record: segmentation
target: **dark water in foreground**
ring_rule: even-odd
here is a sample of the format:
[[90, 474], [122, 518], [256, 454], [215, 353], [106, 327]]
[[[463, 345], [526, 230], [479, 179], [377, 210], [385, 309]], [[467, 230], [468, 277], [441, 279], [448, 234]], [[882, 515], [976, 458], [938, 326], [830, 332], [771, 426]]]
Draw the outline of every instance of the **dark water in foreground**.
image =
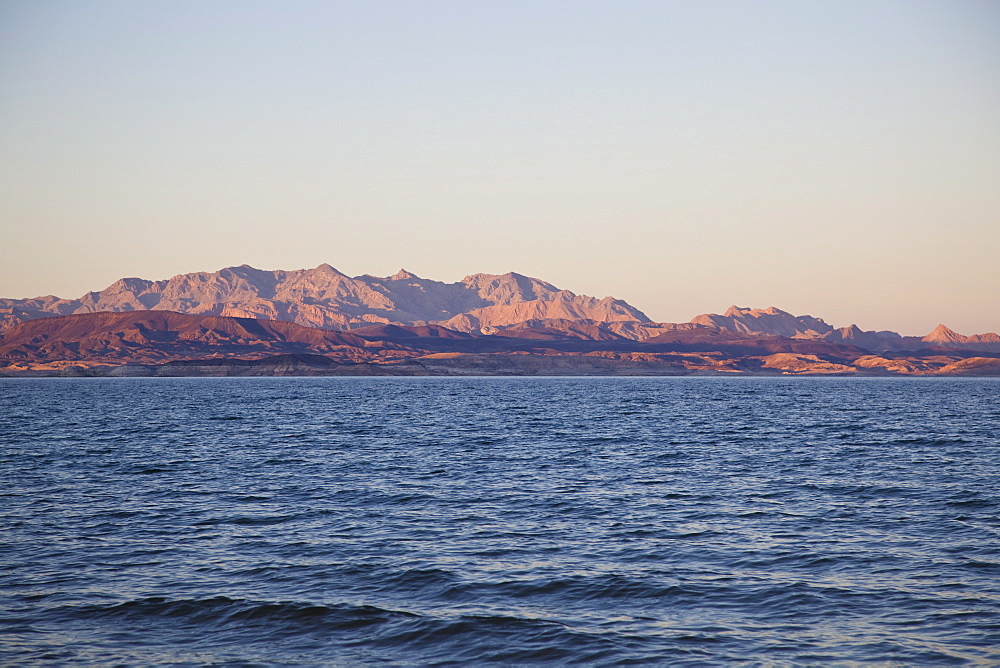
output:
[[1000, 382], [992, 380], [705, 378], [616, 379], [388, 378], [252, 379], [51, 379], [0, 380], [0, 663], [413, 663], [814, 663], [864, 661], [905, 664], [1000, 663]]

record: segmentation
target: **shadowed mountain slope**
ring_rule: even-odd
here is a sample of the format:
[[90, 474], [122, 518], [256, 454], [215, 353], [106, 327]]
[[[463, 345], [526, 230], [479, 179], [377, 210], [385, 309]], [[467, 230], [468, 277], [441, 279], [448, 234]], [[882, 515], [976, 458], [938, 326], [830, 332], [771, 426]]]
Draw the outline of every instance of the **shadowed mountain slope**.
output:
[[41, 319], [23, 323], [3, 333], [0, 343], [0, 359], [41, 361], [52, 360], [117, 360], [129, 362], [214, 355], [267, 355], [302, 352], [331, 354], [347, 359], [369, 358], [368, 341], [351, 333], [309, 328], [286, 322], [216, 316], [202, 316], [163, 311], [143, 311], [120, 313], [105, 312]]
[[[287, 322], [158, 311], [80, 314], [28, 321], [0, 334], [0, 374], [47, 373], [90, 367], [92, 374], [130, 375], [132, 366], [144, 366], [141, 375], [210, 375], [381, 374], [570, 373], [596, 374], [753, 373], [832, 374], [853, 373], [883, 374], [964, 373], [983, 376], [995, 372], [998, 364], [979, 353], [961, 353], [935, 346], [915, 355], [874, 355], [858, 347], [822, 340], [747, 334], [697, 325], [667, 327], [640, 342], [612, 332], [617, 323], [595, 323], [591, 321], [539, 321], [489, 334], [462, 333], [436, 325], [373, 325], [343, 332], [309, 328]], [[116, 371], [99, 372], [100, 365], [113, 365]]]
[[41, 319], [23, 323], [5, 332], [0, 339], [0, 359], [14, 360], [135, 359], [247, 354], [314, 353], [359, 359], [390, 351], [408, 354], [435, 352], [529, 352], [542, 354], [585, 353], [598, 351], [645, 352], [721, 351], [739, 355], [768, 354], [780, 352], [820, 354], [833, 359], [850, 359], [866, 353], [860, 349], [823, 342], [750, 335], [703, 327], [673, 331], [639, 341], [616, 335], [595, 324], [521, 327], [513, 328], [490, 335], [473, 335], [437, 326], [376, 325], [344, 331], [309, 328], [286, 322], [222, 316], [203, 316], [164, 311], [105, 312]]

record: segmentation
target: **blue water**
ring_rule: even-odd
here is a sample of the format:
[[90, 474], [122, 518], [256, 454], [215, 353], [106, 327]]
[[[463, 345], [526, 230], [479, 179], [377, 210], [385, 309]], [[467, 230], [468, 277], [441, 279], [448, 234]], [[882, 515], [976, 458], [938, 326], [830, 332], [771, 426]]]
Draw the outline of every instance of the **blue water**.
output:
[[669, 663], [686, 664], [867, 662], [929, 665], [1000, 662], [1000, 381], [987, 379], [627, 378], [317, 378], [177, 379], [9, 379], [0, 381], [0, 664], [124, 663], [407, 664]]

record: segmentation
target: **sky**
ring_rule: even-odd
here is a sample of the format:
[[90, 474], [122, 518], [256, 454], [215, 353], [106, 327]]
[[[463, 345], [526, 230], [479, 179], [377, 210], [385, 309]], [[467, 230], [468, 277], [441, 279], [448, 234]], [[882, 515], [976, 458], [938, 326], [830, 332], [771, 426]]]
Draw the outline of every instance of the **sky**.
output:
[[581, 294], [623, 298], [657, 321], [679, 322], [735, 304], [818, 316], [833, 324], [924, 335], [941, 322], [964, 334], [1000, 330], [1000, 3], [991, 1], [520, 1], [104, 1], [0, 0], [0, 297], [80, 296], [129, 275], [153, 279], [247, 263], [262, 269], [298, 269], [328, 263], [348, 274], [390, 275], [400, 268], [449, 283], [472, 273], [520, 272]]

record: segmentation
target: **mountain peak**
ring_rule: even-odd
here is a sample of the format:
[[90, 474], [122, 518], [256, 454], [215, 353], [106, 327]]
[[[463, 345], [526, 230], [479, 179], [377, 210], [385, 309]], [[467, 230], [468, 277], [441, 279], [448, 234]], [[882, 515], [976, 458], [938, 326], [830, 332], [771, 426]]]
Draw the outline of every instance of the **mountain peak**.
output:
[[952, 330], [943, 324], [939, 324], [933, 331], [921, 340], [929, 343], [949, 343], [964, 342], [966, 338]]
[[410, 280], [419, 278], [418, 276], [402, 268], [400, 270], [391, 276], [388, 277], [388, 280], [394, 280], [392, 281], [403, 280]]
[[321, 264], [311, 271], [326, 273], [330, 273], [341, 276], [347, 276], [326, 262]]

